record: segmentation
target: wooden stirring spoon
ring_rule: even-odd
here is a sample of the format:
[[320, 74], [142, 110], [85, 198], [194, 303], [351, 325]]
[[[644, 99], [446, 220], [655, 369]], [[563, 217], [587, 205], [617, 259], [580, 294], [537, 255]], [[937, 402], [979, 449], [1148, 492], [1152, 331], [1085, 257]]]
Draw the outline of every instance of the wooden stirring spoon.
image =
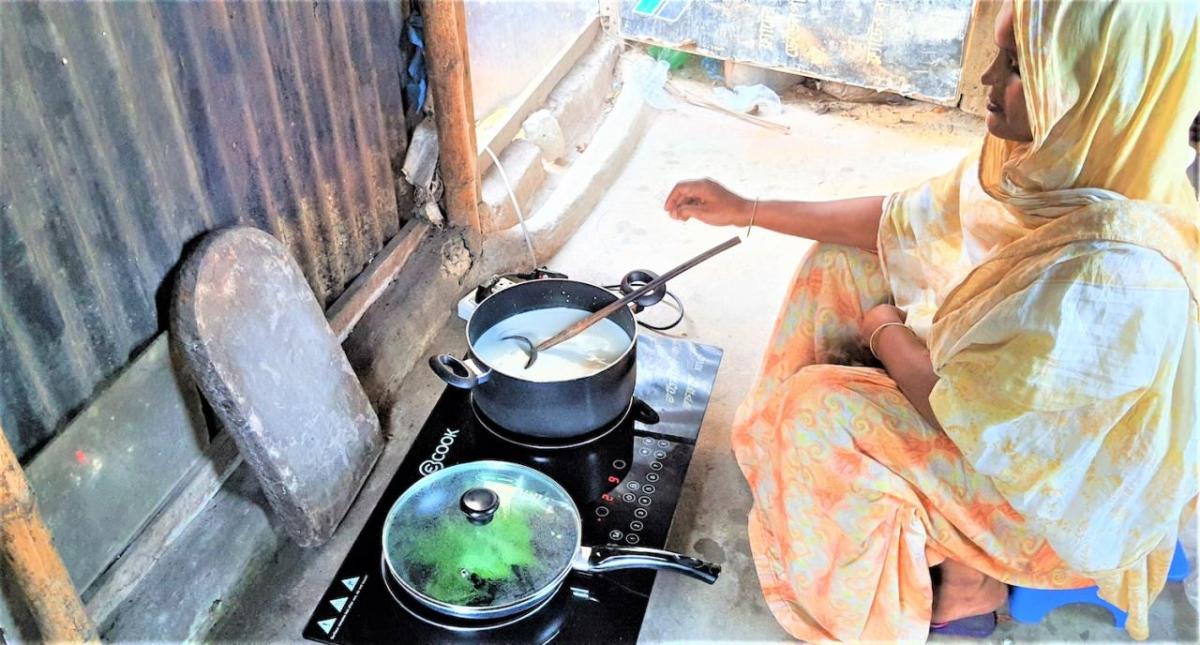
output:
[[535, 344], [525, 336], [513, 335], [503, 337], [504, 340], [515, 340], [526, 346], [529, 357], [525, 367], [527, 369], [534, 364], [540, 352], [559, 344], [575, 336], [645, 294], [657, 288], [673, 278], [718, 254], [741, 243], [742, 239], [736, 236], [671, 269], [662, 275], [568, 327], [547, 339]]

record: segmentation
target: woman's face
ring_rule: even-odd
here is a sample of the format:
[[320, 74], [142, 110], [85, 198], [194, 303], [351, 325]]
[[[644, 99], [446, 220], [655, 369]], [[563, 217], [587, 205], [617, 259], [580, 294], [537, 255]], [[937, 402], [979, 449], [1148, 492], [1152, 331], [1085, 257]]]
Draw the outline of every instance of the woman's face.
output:
[[995, 39], [999, 49], [997, 56], [981, 78], [981, 82], [989, 87], [987, 109], [989, 113], [986, 122], [989, 132], [999, 138], [1021, 142], [1031, 142], [1033, 138], [1028, 117], [1020, 71], [1013, 25], [1013, 8], [1010, 0], [1005, 0], [997, 17], [995, 29]]

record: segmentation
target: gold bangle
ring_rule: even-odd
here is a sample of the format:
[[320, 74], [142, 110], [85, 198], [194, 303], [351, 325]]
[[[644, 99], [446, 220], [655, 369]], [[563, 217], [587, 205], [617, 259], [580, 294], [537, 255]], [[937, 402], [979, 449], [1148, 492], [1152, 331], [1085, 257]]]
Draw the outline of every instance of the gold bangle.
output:
[[748, 224], [745, 236], [748, 238], [755, 221], [759, 202], [759, 198], [755, 198], [752, 210], [752, 215]]
[[877, 327], [872, 333], [869, 339], [868, 346], [871, 353], [876, 359], [881, 359], [876, 352], [875, 345], [876, 339], [882, 330], [888, 327], [896, 326], [903, 327], [912, 331], [905, 323], [897, 322], [886, 322]]

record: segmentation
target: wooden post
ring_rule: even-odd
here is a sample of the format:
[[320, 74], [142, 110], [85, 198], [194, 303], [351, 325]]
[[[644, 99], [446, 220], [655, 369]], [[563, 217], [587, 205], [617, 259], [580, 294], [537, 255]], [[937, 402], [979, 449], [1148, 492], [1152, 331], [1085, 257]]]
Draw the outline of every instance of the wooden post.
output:
[[463, 0], [422, 0], [421, 7], [425, 22], [425, 40], [427, 51], [427, 72], [433, 99], [439, 144], [439, 157], [448, 217], [452, 225], [469, 228], [477, 237], [481, 232], [479, 213], [479, 175], [475, 134], [473, 101]]
[[0, 558], [2, 575], [11, 576], [22, 597], [17, 600], [27, 603], [39, 632], [38, 637], [44, 642], [62, 642], [95, 641], [95, 632], [60, 558], [51, 541], [50, 535], [37, 510], [36, 503], [20, 465], [0, 427]]

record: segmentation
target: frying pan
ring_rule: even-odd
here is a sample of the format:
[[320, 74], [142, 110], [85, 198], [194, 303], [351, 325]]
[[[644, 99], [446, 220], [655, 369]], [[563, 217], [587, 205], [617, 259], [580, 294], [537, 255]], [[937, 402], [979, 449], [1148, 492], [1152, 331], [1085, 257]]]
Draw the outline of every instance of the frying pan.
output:
[[666, 550], [618, 545], [585, 546], [581, 543], [582, 525], [579, 509], [564, 488], [551, 478], [531, 468], [507, 462], [487, 460], [461, 464], [429, 474], [403, 493], [389, 512], [383, 531], [384, 562], [394, 581], [420, 603], [445, 615], [461, 618], [487, 620], [508, 616], [533, 608], [551, 599], [571, 571], [601, 572], [637, 568], [673, 571], [713, 584], [720, 573], [720, 566]]

